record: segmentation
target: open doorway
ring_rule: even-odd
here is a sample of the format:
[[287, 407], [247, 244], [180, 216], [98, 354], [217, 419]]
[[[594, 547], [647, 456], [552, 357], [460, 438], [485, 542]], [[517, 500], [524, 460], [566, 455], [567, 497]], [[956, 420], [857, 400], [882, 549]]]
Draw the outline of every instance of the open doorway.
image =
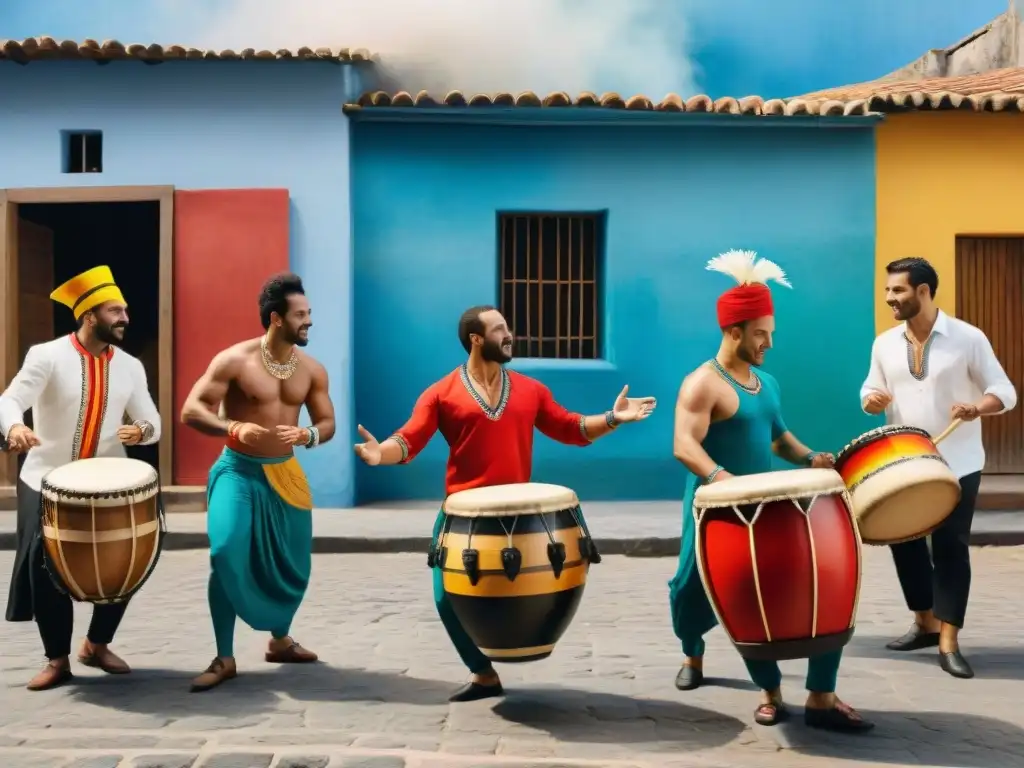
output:
[[[75, 331], [76, 324], [71, 312], [49, 299], [49, 292], [61, 283], [90, 268], [100, 265], [108, 265], [126, 298], [130, 323], [122, 347], [143, 362], [154, 403], [160, 404], [160, 278], [161, 214], [159, 200], [125, 202], [23, 203], [17, 206], [17, 244], [19, 312], [18, 337], [18, 360], [22, 360], [29, 346]], [[148, 462], [159, 471], [160, 459], [158, 445], [129, 447], [128, 456]]]

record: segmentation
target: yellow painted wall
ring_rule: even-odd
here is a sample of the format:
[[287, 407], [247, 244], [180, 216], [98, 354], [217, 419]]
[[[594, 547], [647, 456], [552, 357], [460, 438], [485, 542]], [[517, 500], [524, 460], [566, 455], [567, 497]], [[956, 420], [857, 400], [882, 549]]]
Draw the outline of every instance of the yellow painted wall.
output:
[[885, 264], [900, 257], [916, 256], [928, 259], [939, 273], [938, 306], [951, 315], [955, 312], [955, 239], [957, 235], [1024, 235], [1024, 114], [956, 112], [948, 111], [911, 113], [888, 116], [876, 130], [876, 164], [876, 332], [884, 331], [895, 324], [890, 310], [884, 302]]

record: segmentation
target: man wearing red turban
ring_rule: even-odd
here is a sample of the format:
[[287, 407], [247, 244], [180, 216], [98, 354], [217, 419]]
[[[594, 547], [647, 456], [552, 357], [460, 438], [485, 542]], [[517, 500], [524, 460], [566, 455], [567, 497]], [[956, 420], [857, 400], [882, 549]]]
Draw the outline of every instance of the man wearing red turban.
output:
[[[707, 269], [730, 275], [738, 284], [721, 295], [717, 303], [718, 323], [724, 335], [717, 355], [688, 376], [682, 383], [676, 406], [674, 454], [689, 470], [684, 496], [681, 550], [677, 573], [669, 584], [673, 627], [682, 644], [685, 661], [675, 681], [679, 690], [692, 690], [703, 684], [704, 635], [718, 623], [699, 575], [695, 551], [696, 532], [692, 509], [697, 487], [731, 477], [772, 471], [773, 455], [803, 467], [831, 467], [835, 461], [831, 455], [811, 451], [788, 430], [782, 418], [779, 385], [771, 375], [759, 370], [772, 343], [774, 312], [768, 280], [790, 287], [783, 271], [771, 261], [757, 259], [751, 251], [731, 251], [709, 261]], [[842, 650], [809, 658], [805, 723], [812, 727], [838, 731], [866, 731], [873, 726], [834, 695]], [[775, 661], [744, 660], [752, 679], [762, 690], [761, 702], [755, 713], [755, 722], [772, 726], [788, 715], [781, 693], [781, 674]]]

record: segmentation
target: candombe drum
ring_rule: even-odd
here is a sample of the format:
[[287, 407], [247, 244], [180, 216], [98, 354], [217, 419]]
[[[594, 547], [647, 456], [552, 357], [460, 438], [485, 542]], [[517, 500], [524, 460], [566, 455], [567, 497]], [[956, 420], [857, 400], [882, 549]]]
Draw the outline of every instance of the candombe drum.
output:
[[743, 657], [754, 660], [779, 660], [805, 658], [844, 647], [853, 635], [861, 577], [861, 544], [842, 478], [831, 469], [799, 469], [735, 477], [698, 488], [693, 509], [696, 526], [696, 554], [700, 574], [713, 609], [726, 632]]
[[888, 545], [921, 538], [931, 533], [950, 515], [959, 502], [961, 491], [958, 480], [936, 447], [959, 424], [958, 420], [934, 441], [926, 431], [915, 427], [894, 425], [880, 427], [863, 434], [844, 448], [837, 457], [835, 467], [845, 482], [862, 539], [865, 543], [873, 545]]
[[472, 640], [489, 659], [496, 662], [527, 662], [547, 658], [573, 619], [582, 599], [590, 564], [600, 562], [600, 556], [588, 530], [576, 494], [566, 487], [540, 483], [524, 483], [477, 488], [452, 494], [443, 504], [443, 522], [427, 563], [442, 568], [444, 589], [454, 612]]
[[138, 590], [152, 572], [161, 550], [166, 529], [157, 473], [148, 463], [128, 458], [89, 458], [69, 463], [50, 471], [41, 483], [44, 562], [55, 584], [78, 601], [100, 604], [125, 602]]

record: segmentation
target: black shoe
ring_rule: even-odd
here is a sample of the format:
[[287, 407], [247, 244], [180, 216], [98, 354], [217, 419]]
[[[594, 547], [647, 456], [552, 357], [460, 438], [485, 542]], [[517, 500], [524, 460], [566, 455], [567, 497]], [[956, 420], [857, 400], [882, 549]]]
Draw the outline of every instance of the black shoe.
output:
[[974, 672], [970, 665], [959, 650], [947, 653], [939, 651], [939, 663], [943, 671], [954, 677], [964, 679], [969, 679], [974, 677]]
[[901, 637], [887, 644], [886, 647], [891, 650], [898, 651], [911, 651], [931, 647], [936, 647], [939, 642], [939, 632], [926, 632], [919, 625], [915, 623], [908, 632]]
[[682, 691], [694, 690], [698, 688], [702, 685], [704, 678], [702, 670], [683, 664], [675, 679], [675, 684], [676, 688]]
[[469, 682], [460, 688], [450, 696], [449, 702], [467, 702], [502, 696], [504, 692], [500, 682], [495, 684], [488, 685], [484, 685], [474, 682]]

